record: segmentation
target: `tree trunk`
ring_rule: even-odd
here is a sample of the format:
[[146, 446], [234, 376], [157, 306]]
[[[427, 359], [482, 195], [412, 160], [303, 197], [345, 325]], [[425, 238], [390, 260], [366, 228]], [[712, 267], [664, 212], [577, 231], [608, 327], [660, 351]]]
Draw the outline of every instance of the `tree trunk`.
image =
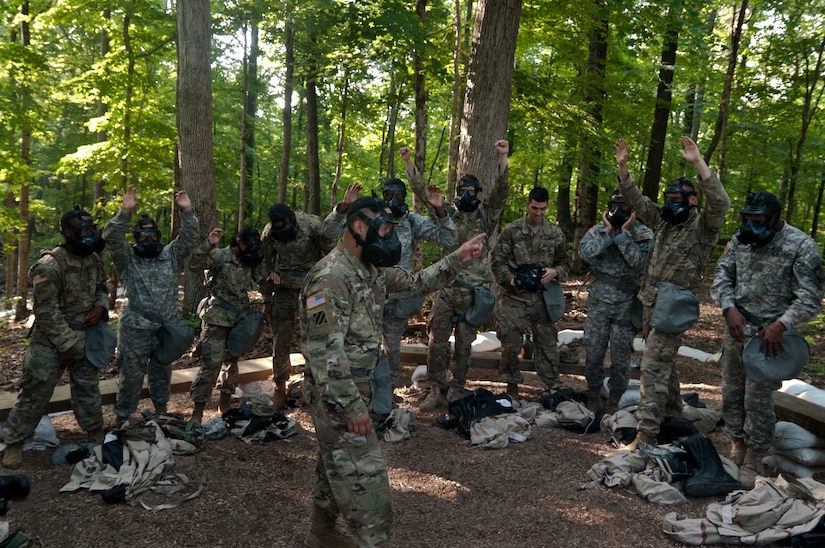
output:
[[466, 18], [466, 23], [462, 21], [460, 0], [454, 0], [454, 18], [456, 31], [453, 64], [453, 86], [447, 157], [448, 162], [447, 171], [447, 182], [445, 190], [445, 194], [448, 198], [453, 196], [457, 180], [459, 137], [461, 118], [467, 76], [466, 71], [467, 67], [463, 60], [467, 58], [466, 50], [470, 49], [463, 47], [465, 37], [471, 34], [464, 29], [469, 27], [472, 11], [472, 1], [468, 2]]
[[250, 38], [249, 53], [246, 57], [243, 84], [243, 95], [245, 99], [242, 111], [241, 144], [241, 156], [239, 208], [237, 228], [239, 232], [246, 224], [246, 218], [253, 213], [254, 204], [253, 197], [255, 162], [256, 154], [255, 129], [258, 95], [260, 88], [258, 78], [259, 30], [256, 22], [250, 22]]
[[[457, 178], [468, 172], [477, 176], [482, 186], [489, 188], [497, 177], [497, 156], [493, 150], [494, 143], [498, 140], [507, 138], [507, 132], [514, 65], [514, 55], [520, 20], [521, 0], [482, 0], [478, 3], [473, 31], [472, 50], [469, 63], [467, 83], [461, 126]], [[491, 242], [495, 240], [499, 226], [490, 226], [489, 230]]]
[[[180, 181], [182, 189], [187, 191], [200, 222], [200, 234], [205, 239], [207, 235], [217, 224], [216, 192], [213, 153], [212, 131], [211, 52], [210, 6], [208, 0], [187, 0], [177, 4], [178, 46], [178, 75], [177, 94], [178, 132], [180, 167]], [[184, 312], [192, 313], [200, 300], [206, 293], [201, 274], [187, 271], [184, 277]]]
[[578, 255], [579, 243], [591, 226], [595, 223], [597, 215], [597, 204], [600, 179], [601, 147], [599, 137], [602, 133], [603, 109], [605, 94], [605, 73], [607, 49], [608, 23], [607, 6], [603, 0], [596, 0], [592, 25], [589, 34], [589, 52], [587, 68], [583, 79], [584, 85], [583, 104], [588, 117], [587, 127], [583, 136], [579, 166], [579, 179], [576, 190], [576, 200], [574, 233], [571, 260], [571, 272], [580, 273], [585, 266]]
[[[28, 303], [28, 260], [30, 243], [31, 225], [29, 218], [29, 187], [30, 181], [21, 181], [19, 206], [20, 224], [22, 228], [18, 235], [17, 300], [15, 308], [15, 321], [23, 321], [29, 316]], [[22, 163], [27, 166], [31, 166], [31, 142], [32, 132], [27, 122], [21, 133], [20, 155]], [[21, 2], [21, 43], [23, 47], [30, 47], [29, 1]], [[32, 103], [31, 90], [28, 85], [23, 85], [20, 90], [22, 97], [22, 107], [25, 113], [29, 111]]]
[[[417, 48], [413, 53], [414, 75], [413, 81], [415, 101], [414, 155], [414, 164], [421, 174], [425, 176], [425, 163], [427, 142], [426, 137], [428, 121], [426, 100], [427, 96], [426, 88], [425, 69], [421, 50]], [[427, 0], [416, 0], [416, 10], [420, 27], [425, 29]], [[413, 195], [413, 206], [416, 211], [420, 211], [424, 204], [418, 204], [417, 196]]]
[[668, 15], [668, 22], [663, 45], [657, 90], [657, 97], [655, 105], [646, 165], [642, 188], [644, 194], [654, 201], [658, 200], [662, 169], [662, 165], [667, 134], [667, 127], [672, 105], [672, 86], [678, 41], [678, 34], [677, 23], [681, 20], [682, 2], [677, 2], [671, 6]]
[[[309, 57], [307, 62], [306, 85], [305, 83], [306, 95], [307, 122], [306, 139], [307, 167], [307, 193], [308, 201], [306, 211], [312, 214], [320, 215], [320, 173], [318, 119], [318, 102], [316, 82], [317, 76], [317, 63], [316, 54], [314, 50], [306, 53]], [[314, 46], [317, 39], [313, 36], [310, 43]]]
[[345, 69], [344, 80], [341, 93], [341, 108], [337, 147], [337, 152], [336, 171], [335, 176], [330, 193], [330, 201], [329, 205], [330, 209], [337, 203], [337, 192], [340, 182], [343, 165], [343, 150], [345, 141], [349, 83], [349, 65]]
[[558, 182], [558, 192], [556, 198], [556, 219], [559, 226], [564, 234], [567, 241], [572, 241], [574, 236], [574, 228], [570, 205], [570, 195], [572, 178], [574, 166], [575, 145], [570, 135], [565, 140], [562, 160], [556, 171], [556, 179]]
[[284, 106], [282, 114], [283, 128], [283, 146], [281, 163], [279, 173], [278, 196], [278, 202], [286, 203], [287, 184], [289, 179], [289, 171], [292, 142], [292, 101], [294, 70], [294, 32], [291, 19], [287, 17], [284, 30], [285, 50], [285, 62], [284, 95], [283, 100]]
[[816, 239], [818, 230], [819, 217], [823, 201], [823, 194], [825, 191], [825, 179], [821, 179], [819, 184], [815, 206], [813, 210], [813, 214], [811, 232], [810, 234], [811, 238]]
[[[107, 200], [107, 196], [105, 190], [105, 181], [102, 177], [95, 180], [94, 200], [95, 204], [101, 206], [105, 204]], [[110, 47], [110, 41], [107, 28], [103, 26], [100, 31], [100, 52], [101, 60], [105, 60], [109, 53]], [[98, 117], [103, 118], [108, 111], [108, 104], [101, 100], [97, 104]], [[98, 131], [96, 135], [96, 139], [98, 143], [103, 143], [108, 139], [108, 135], [106, 131]], [[102, 17], [107, 24], [111, 18], [111, 13], [109, 8], [105, 8], [102, 13]], [[113, 296], [109, 296], [113, 301]]]

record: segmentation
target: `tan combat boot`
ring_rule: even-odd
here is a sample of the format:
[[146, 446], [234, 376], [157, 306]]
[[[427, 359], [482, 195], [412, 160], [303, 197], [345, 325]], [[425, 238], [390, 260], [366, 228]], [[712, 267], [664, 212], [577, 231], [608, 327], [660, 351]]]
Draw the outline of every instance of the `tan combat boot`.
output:
[[587, 407], [596, 414], [600, 414], [604, 413], [604, 403], [601, 397], [601, 387], [589, 387], [587, 394]]
[[764, 476], [766, 472], [765, 467], [762, 462], [763, 458], [769, 455], [769, 451], [759, 451], [752, 448], [747, 449], [743, 465], [740, 469], [739, 478], [739, 483], [746, 489], [752, 489], [755, 485], [755, 480], [757, 476]]
[[88, 432], [88, 436], [91, 441], [99, 445], [104, 443], [105, 435], [105, 431], [101, 428], [99, 428]]
[[276, 388], [274, 393], [272, 397], [272, 403], [275, 410], [278, 411], [284, 408], [287, 404], [286, 381], [276, 381]]
[[7, 445], [4, 452], [2, 463], [3, 467], [11, 469], [19, 469], [22, 465], [22, 456], [23, 444], [21, 443]]
[[619, 403], [621, 399], [622, 393], [615, 394], [610, 392], [607, 402], [604, 407], [604, 414], [609, 415], [613, 415], [618, 411], [619, 407]]
[[231, 394], [227, 392], [220, 392], [220, 397], [218, 407], [219, 412], [223, 415], [224, 414], [231, 409]]
[[308, 548], [354, 548], [357, 546], [354, 538], [341, 532], [336, 529], [336, 518], [325, 511], [317, 505], [313, 505], [311, 517], [311, 528], [304, 542], [304, 546]]
[[637, 430], [636, 438], [630, 443], [621, 448], [630, 451], [636, 451], [640, 443], [644, 442], [651, 445], [656, 445], [655, 440], [652, 436], [648, 434], [641, 430]]
[[198, 423], [202, 422], [204, 412], [206, 404], [205, 402], [195, 402], [194, 408], [191, 416], [190, 420]]
[[507, 384], [506, 393], [513, 399], [518, 399], [519, 388], [518, 387], [518, 383], [508, 382]]
[[730, 460], [734, 462], [738, 467], [742, 467], [744, 463], [747, 450], [746, 444], [744, 438], [731, 438]]
[[432, 383], [430, 392], [422, 402], [419, 407], [420, 411], [429, 413], [447, 404], [447, 400], [445, 398], [445, 387], [440, 384]]
[[447, 391], [446, 399], [448, 403], [459, 399], [468, 393], [469, 391], [463, 388], [456, 385], [450, 385]]

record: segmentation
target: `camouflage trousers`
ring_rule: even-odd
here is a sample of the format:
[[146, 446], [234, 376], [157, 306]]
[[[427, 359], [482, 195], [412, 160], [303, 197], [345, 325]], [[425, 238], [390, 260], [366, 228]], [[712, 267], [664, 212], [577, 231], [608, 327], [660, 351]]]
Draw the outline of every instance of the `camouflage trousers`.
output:
[[476, 327], [463, 321], [453, 322], [454, 316], [463, 316], [472, 302], [472, 291], [457, 287], [448, 287], [438, 291], [434, 296], [428, 324], [428, 335], [429, 339], [427, 360], [428, 376], [430, 382], [444, 388], [448, 387], [447, 369], [450, 364], [450, 333], [454, 331], [455, 341], [451, 371], [452, 376], [448, 384], [463, 389], [470, 361], [472, 344], [476, 336]]
[[291, 373], [290, 350], [297, 323], [297, 314], [300, 290], [279, 286], [273, 294], [271, 324], [273, 339], [273, 381], [288, 381]]
[[[210, 403], [212, 391], [216, 384], [220, 392], [233, 394], [238, 383], [238, 360], [226, 354], [226, 348], [227, 340], [231, 327], [220, 326], [205, 324], [202, 337], [199, 343], [200, 351], [199, 364], [200, 368], [190, 390], [190, 399], [196, 403]], [[230, 359], [224, 361], [225, 356]]]
[[[312, 488], [312, 502], [330, 514], [343, 516], [359, 547], [389, 546], [391, 525], [393, 517], [390, 502], [390, 491], [387, 469], [376, 433], [372, 431], [365, 437], [348, 432], [345, 418], [334, 412], [332, 406], [321, 398], [319, 388], [308, 378], [304, 378], [303, 395], [314, 424], [319, 448]], [[369, 408], [370, 388], [368, 383], [358, 383], [358, 387], [364, 401]]]
[[395, 301], [388, 301], [383, 309], [382, 326], [382, 342], [383, 348], [378, 362], [374, 370], [371, 383], [372, 393], [372, 412], [380, 414], [387, 414], [392, 410], [393, 402], [393, 391], [400, 376], [400, 346], [402, 337], [408, 325], [408, 319], [395, 317]]
[[549, 319], [542, 296], [538, 293], [530, 294], [532, 300], [529, 304], [505, 295], [500, 296], [496, 311], [497, 335], [501, 343], [501, 358], [499, 369], [502, 380], [508, 383], [523, 383], [523, 376], [519, 368], [519, 355], [523, 346], [523, 336], [530, 327], [535, 345], [534, 364], [536, 372], [548, 389], [555, 390], [563, 387], [559, 376], [559, 358], [557, 332], [555, 325]]
[[[24, 357], [23, 370], [18, 398], [5, 424], [4, 431], [4, 441], [8, 444], [20, 443], [31, 437], [47, 406], [61, 375], [59, 368], [59, 353], [51, 345], [39, 343], [33, 340]], [[71, 403], [76, 419], [81, 428], [88, 432], [102, 429], [104, 424], [101, 407], [101, 396], [99, 386], [99, 370], [89, 362], [84, 359], [74, 363], [69, 372]]]
[[782, 386], [780, 382], [756, 383], [747, 378], [742, 359], [743, 345], [735, 342], [726, 331], [720, 362], [722, 378], [722, 410], [726, 428], [731, 437], [744, 439], [749, 447], [758, 451], [766, 451], [772, 446], [776, 420], [772, 392]]
[[645, 341], [645, 348], [641, 365], [641, 396], [637, 416], [639, 420], [638, 429], [655, 438], [659, 431], [662, 420], [666, 417], [682, 417], [682, 404], [678, 371], [674, 363], [683, 333], [669, 334], [651, 328]]
[[168, 404], [170, 394], [171, 372], [171, 364], [164, 364], [157, 361], [154, 356], [153, 350], [158, 348], [159, 341], [157, 335], [157, 330], [144, 330], [131, 327], [119, 331], [117, 362], [118, 372], [118, 392], [114, 412], [119, 418], [125, 418], [136, 411], [141, 397], [144, 376], [148, 374], [148, 384], [150, 397], [155, 406]]
[[614, 304], [590, 299], [585, 324], [583, 340], [586, 353], [585, 377], [589, 388], [601, 387], [605, 376], [604, 363], [606, 352], [609, 345], [611, 357], [610, 377], [608, 384], [612, 394], [623, 394], [627, 388], [629, 380], [629, 362], [636, 330], [631, 321], [631, 309], [633, 302], [632, 297], [625, 303]]

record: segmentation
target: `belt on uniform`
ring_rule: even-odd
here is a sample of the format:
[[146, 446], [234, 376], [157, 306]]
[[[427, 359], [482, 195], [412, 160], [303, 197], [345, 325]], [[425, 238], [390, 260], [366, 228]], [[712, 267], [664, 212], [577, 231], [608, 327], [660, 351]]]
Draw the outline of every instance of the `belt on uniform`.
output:
[[305, 277], [308, 273], [308, 271], [299, 270], [283, 269], [280, 271], [282, 275], [285, 274], [296, 277]]

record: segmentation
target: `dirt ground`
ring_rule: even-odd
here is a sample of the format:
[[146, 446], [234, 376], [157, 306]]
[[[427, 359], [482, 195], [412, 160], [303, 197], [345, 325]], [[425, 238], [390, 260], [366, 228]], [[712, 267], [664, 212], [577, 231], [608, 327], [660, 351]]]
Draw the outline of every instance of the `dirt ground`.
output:
[[[694, 499], [673, 509], [654, 505], [633, 494], [603, 487], [581, 491], [577, 489], [588, 480], [586, 470], [614, 450], [604, 433], [576, 435], [562, 429], [534, 427], [530, 440], [493, 451], [475, 448], [454, 432], [431, 426], [436, 414], [420, 414], [412, 439], [402, 443], [382, 443], [390, 479], [394, 517], [392, 546], [402, 547], [457, 546], [461, 547], [544, 546], [654, 547], [677, 546], [662, 534], [662, 519], [669, 511], [700, 518], [712, 499]], [[31, 493], [27, 498], [11, 501], [6, 518], [12, 531], [20, 529], [41, 546], [301, 546], [309, 525], [310, 488], [316, 448], [313, 425], [305, 411], [293, 410], [289, 413], [298, 422], [298, 434], [286, 441], [248, 445], [235, 438], [208, 442], [197, 455], [176, 457], [175, 471], [204, 486], [201, 496], [169, 510], [152, 512], [136, 506], [106, 504], [99, 495], [86, 492], [58, 493], [71, 475], [71, 465], [50, 465], [50, 450], [25, 452], [22, 472], [31, 479]], [[683, 392], [696, 391], [709, 408], [721, 407], [718, 365], [679, 357]], [[8, 323], [0, 334], [0, 389], [15, 392], [24, 352], [24, 326]], [[719, 311], [710, 303], [704, 290], [701, 321], [686, 335], [684, 343], [713, 354], [721, 348], [722, 328]], [[559, 329], [582, 329], [585, 312], [584, 279], [568, 282], [566, 292], [572, 299]], [[52, 419], [61, 443], [86, 442], [71, 413]], [[470, 369], [468, 387], [504, 391], [494, 369]], [[540, 397], [541, 383], [533, 372], [526, 372], [522, 397]], [[186, 395], [175, 395], [169, 409], [188, 418], [192, 406]], [[403, 406], [416, 409], [425, 395], [402, 387]], [[710, 435], [720, 453], [727, 455], [729, 439], [721, 429]], [[565, 384], [578, 390], [587, 390], [583, 377], [563, 375]], [[404, 364], [399, 386], [408, 388], [415, 364]], [[260, 343], [250, 357], [269, 355], [269, 338]], [[808, 372], [802, 379], [824, 388], [822, 376]], [[146, 502], [158, 505], [176, 496], [147, 495]], [[174, 367], [192, 367], [192, 358], [182, 358]], [[813, 355], [819, 355], [824, 343], [817, 339]], [[106, 421], [113, 422], [111, 406], [105, 406]], [[217, 415], [213, 404], [203, 419]], [[111, 366], [104, 375], [117, 374]]]

